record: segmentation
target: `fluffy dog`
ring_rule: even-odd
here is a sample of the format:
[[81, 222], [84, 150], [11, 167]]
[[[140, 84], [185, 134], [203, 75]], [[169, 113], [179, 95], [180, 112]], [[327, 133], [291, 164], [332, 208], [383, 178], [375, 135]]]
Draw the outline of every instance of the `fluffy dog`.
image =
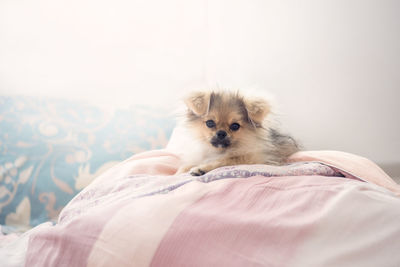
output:
[[178, 171], [178, 173], [190, 172], [190, 174], [197, 176], [202, 175], [218, 167], [242, 164], [261, 164], [280, 165], [285, 164], [287, 157], [300, 149], [292, 137], [281, 133], [274, 120], [270, 118], [271, 108], [270, 103], [266, 100], [258, 98], [247, 98], [237, 92], [221, 91], [210, 91], [208, 92], [192, 92], [185, 100], [187, 111], [182, 124], [192, 136], [191, 140], [197, 143], [201, 148], [201, 157], [194, 161], [184, 159], [185, 163]]

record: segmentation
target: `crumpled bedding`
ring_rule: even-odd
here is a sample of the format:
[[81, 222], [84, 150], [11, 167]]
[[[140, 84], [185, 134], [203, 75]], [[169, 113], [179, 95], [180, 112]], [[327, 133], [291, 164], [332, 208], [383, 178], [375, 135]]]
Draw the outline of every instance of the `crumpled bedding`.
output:
[[56, 224], [44, 223], [21, 235], [9, 235], [0, 237], [0, 256], [3, 266], [291, 266], [399, 266], [400, 260], [400, 187], [376, 165], [367, 159], [343, 152], [327, 151], [305, 151], [294, 154], [287, 166], [243, 165], [222, 167], [199, 177], [193, 177], [187, 174], [174, 175], [181, 162], [177, 156], [165, 150], [156, 150], [135, 155], [104, 173], [75, 197], [62, 211]]

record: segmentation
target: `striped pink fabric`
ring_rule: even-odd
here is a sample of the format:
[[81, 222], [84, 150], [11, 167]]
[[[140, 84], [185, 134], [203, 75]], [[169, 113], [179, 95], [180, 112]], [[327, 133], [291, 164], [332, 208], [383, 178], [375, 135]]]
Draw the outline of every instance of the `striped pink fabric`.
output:
[[293, 155], [291, 165], [284, 166], [252, 165], [231, 166], [218, 169], [200, 177], [193, 177], [187, 174], [174, 175], [179, 165], [179, 158], [169, 152], [160, 150], [139, 154], [114, 167], [99, 177], [72, 200], [63, 210], [56, 225], [43, 224], [18, 237], [0, 239], [0, 266], [86, 266], [90, 267], [115, 266], [261, 266], [320, 267], [352, 266], [374, 267], [379, 266], [398, 267], [400, 260], [400, 199], [397, 195], [399, 187], [371, 161], [341, 152], [303, 152]]
[[296, 251], [322, 215], [327, 204], [334, 197], [337, 186], [350, 181], [338, 178], [316, 176], [312, 177], [289, 177], [269, 178], [259, 177], [234, 180], [218, 191], [208, 194], [183, 211], [177, 218], [162, 241], [152, 261], [152, 266], [269, 266], [290, 266], [292, 260]]
[[29, 244], [26, 259], [26, 266], [71, 266], [78, 267], [87, 265], [87, 260], [98, 237], [110, 218], [118, 211], [120, 205], [99, 207], [95, 208], [88, 214], [83, 215], [76, 218], [68, 224], [60, 224], [53, 227], [46, 227], [32, 235], [29, 240]]

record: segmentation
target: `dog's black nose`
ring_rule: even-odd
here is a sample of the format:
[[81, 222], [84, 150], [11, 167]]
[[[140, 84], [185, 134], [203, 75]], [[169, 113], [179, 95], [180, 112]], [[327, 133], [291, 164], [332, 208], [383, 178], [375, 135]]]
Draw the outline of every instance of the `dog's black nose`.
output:
[[221, 130], [219, 130], [216, 134], [218, 138], [218, 139], [222, 140], [223, 139], [227, 136], [227, 133], [225, 131]]

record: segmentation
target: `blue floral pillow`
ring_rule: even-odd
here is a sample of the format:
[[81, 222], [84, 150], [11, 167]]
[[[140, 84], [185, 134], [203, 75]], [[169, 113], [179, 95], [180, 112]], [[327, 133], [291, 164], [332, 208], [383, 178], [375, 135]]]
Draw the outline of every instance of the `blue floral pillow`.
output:
[[137, 107], [130, 109], [118, 109], [108, 110], [78, 102], [57, 99], [26, 97], [10, 97], [0, 96], [0, 224], [18, 228], [20, 230], [25, 230], [42, 222], [54, 219], [71, 198], [92, 181], [96, 176], [116, 163], [138, 152], [165, 147], [175, 124], [174, 118], [159, 110], [143, 107]]

